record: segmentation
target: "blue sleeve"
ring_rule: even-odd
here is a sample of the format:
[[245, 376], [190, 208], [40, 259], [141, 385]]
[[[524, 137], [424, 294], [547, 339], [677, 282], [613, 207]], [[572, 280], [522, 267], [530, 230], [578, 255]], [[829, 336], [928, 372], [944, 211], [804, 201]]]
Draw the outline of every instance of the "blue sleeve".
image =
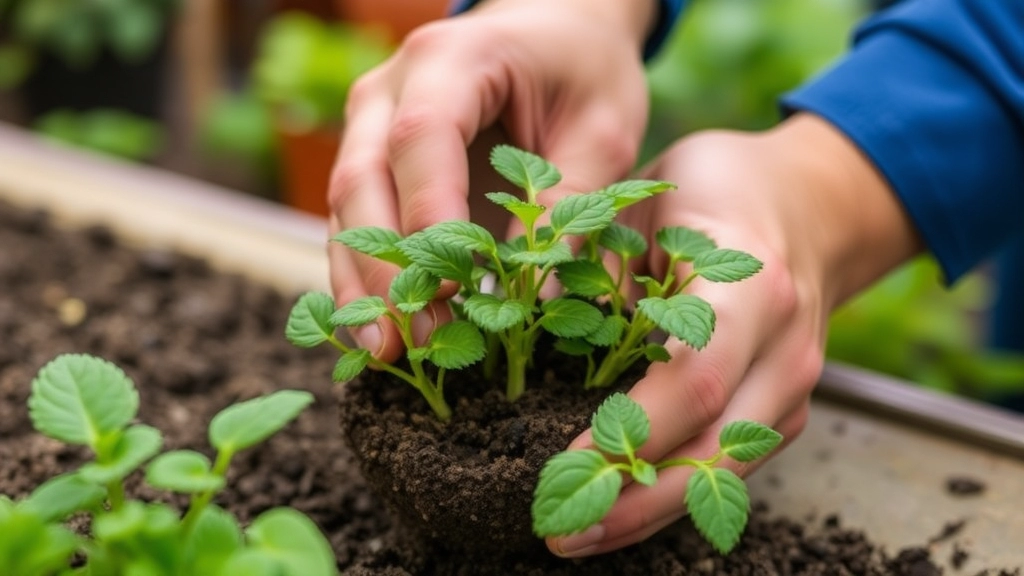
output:
[[[657, 0], [659, 12], [654, 27], [646, 40], [643, 51], [644, 60], [649, 60], [657, 53], [668, 38], [676, 23], [679, 19], [684, 6], [684, 0]], [[454, 0], [451, 5], [450, 13], [456, 14], [466, 11], [481, 0]], [[623, 0], [627, 1], [637, 1], [635, 0]]]
[[787, 113], [803, 109], [821, 116], [839, 128], [867, 154], [893, 188], [928, 246], [940, 263], [949, 283], [1024, 234], [1024, 3], [1020, 0], [909, 0], [873, 16], [858, 29], [852, 51], [832, 69], [782, 99]]

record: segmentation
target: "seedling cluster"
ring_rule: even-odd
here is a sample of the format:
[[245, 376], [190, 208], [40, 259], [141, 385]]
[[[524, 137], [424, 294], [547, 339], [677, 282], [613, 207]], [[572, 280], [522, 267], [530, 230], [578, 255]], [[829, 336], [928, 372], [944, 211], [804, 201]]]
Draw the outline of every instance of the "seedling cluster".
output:
[[[214, 463], [197, 451], [177, 450], [161, 453], [162, 435], [152, 427], [134, 423], [140, 399], [133, 383], [122, 370], [105, 360], [85, 355], [60, 355], [42, 368], [33, 382], [29, 405], [31, 420], [38, 431], [55, 440], [92, 449], [93, 461], [44, 483], [19, 502], [0, 495], [0, 573], [9, 575], [58, 576], [182, 576], [201, 575], [336, 576], [336, 562], [329, 544], [311, 520], [291, 508], [276, 508], [263, 513], [243, 531], [235, 518], [210, 502], [225, 486], [227, 469], [234, 455], [268, 438], [295, 418], [314, 398], [307, 392], [285, 390], [231, 406], [214, 416], [209, 428], [209, 439], [217, 454]], [[155, 488], [188, 495], [191, 503], [183, 516], [164, 503], [131, 500], [125, 496], [124, 480], [145, 464], [145, 482]], [[63, 524], [71, 515], [89, 517], [90, 535], [78, 535]]]

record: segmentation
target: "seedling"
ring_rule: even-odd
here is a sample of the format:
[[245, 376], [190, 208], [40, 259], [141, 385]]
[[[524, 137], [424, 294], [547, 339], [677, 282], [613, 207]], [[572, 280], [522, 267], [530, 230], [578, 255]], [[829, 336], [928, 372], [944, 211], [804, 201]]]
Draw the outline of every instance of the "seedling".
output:
[[533, 530], [539, 537], [562, 536], [584, 531], [601, 520], [613, 506], [623, 485], [625, 475], [643, 486], [654, 486], [659, 470], [679, 466], [690, 466], [696, 469], [688, 482], [685, 497], [685, 505], [696, 528], [720, 553], [727, 554], [738, 542], [748, 520], [749, 498], [744, 481], [730, 470], [714, 466], [727, 456], [739, 462], [751, 462], [768, 454], [781, 442], [782, 436], [767, 426], [753, 421], [734, 421], [724, 426], [719, 435], [719, 451], [707, 459], [683, 457], [652, 463], [638, 457], [637, 452], [648, 439], [650, 428], [648, 417], [640, 406], [621, 392], [608, 397], [597, 410], [592, 420], [593, 441], [596, 449], [569, 450], [555, 455], [543, 466], [532, 504]]
[[[674, 188], [669, 182], [629, 179], [591, 193], [566, 196], [552, 206], [549, 225], [538, 225], [547, 209], [537, 197], [562, 179], [556, 167], [538, 156], [503, 144], [492, 150], [491, 163], [498, 173], [525, 193], [525, 200], [503, 191], [486, 195], [520, 221], [526, 233], [508, 242], [498, 242], [485, 228], [467, 221], [445, 221], [403, 238], [393, 230], [365, 226], [346, 230], [332, 238], [354, 250], [401, 267], [386, 300], [377, 295], [360, 298], [335, 311], [333, 300], [327, 294], [309, 293], [299, 299], [288, 322], [287, 337], [297, 345], [307, 347], [329, 342], [343, 353], [333, 373], [336, 382], [352, 379], [368, 366], [390, 372], [418, 389], [442, 421], [451, 417], [443, 396], [444, 371], [466, 367], [486, 357], [484, 377], [490, 377], [499, 360], [491, 351], [504, 350], [506, 397], [512, 402], [523, 393], [537, 340], [544, 331], [556, 336], [556, 347], [564, 353], [587, 357], [586, 387], [607, 387], [638, 360], [667, 361], [670, 355], [662, 345], [647, 341], [657, 327], [696, 349], [705, 347], [714, 329], [715, 315], [707, 301], [683, 291], [698, 277], [715, 282], [735, 282], [759, 272], [762, 262], [744, 252], [720, 248], [703, 232], [683, 227], [667, 227], [656, 232], [655, 240], [668, 259], [662, 277], [628, 275], [631, 263], [647, 254], [648, 244], [642, 233], [613, 221], [620, 210]], [[355, 327], [383, 321], [395, 324], [406, 346], [408, 370], [380, 362], [367, 350], [349, 347], [333, 335], [337, 327]], [[442, 279], [459, 283], [459, 296], [450, 302], [457, 321], [438, 328], [424, 347], [413, 344], [412, 317], [436, 298]], [[554, 273], [563, 291], [555, 297], [541, 302], [541, 289]], [[629, 312], [626, 297], [635, 281], [647, 294]], [[605, 257], [617, 262], [614, 275], [605, 267]], [[484, 290], [484, 278], [493, 278], [494, 289]], [[686, 275], [677, 276], [681, 264], [687, 267]], [[436, 367], [426, 371], [425, 360]]]
[[[307, 392], [285, 390], [231, 406], [214, 416], [209, 428], [209, 440], [217, 452], [213, 465], [202, 453], [180, 449], [159, 454], [163, 436], [152, 427], [134, 423], [140, 399], [133, 383], [116, 365], [87, 355], [61, 355], [43, 367], [34, 380], [28, 407], [36, 430], [53, 439], [90, 448], [96, 458], [79, 469], [50, 479], [19, 502], [0, 495], [0, 573], [13, 575], [168, 576], [253, 574], [257, 575], [306, 576], [337, 575], [336, 564], [331, 547], [311, 519], [290, 508], [275, 508], [260, 515], [244, 531], [230, 514], [210, 502], [225, 487], [227, 467], [235, 454], [266, 439], [294, 419], [314, 398]], [[190, 496], [190, 506], [182, 517], [167, 504], [126, 499], [124, 479], [148, 462], [144, 479], [150, 486]], [[70, 516], [83, 514], [90, 518], [90, 536], [79, 536], [62, 524]]]

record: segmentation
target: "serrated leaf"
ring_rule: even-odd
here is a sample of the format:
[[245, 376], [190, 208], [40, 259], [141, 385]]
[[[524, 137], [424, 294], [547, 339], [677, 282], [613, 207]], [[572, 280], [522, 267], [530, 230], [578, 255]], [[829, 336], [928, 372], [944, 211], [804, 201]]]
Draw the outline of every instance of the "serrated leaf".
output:
[[211, 504], [204, 509], [197, 519], [184, 544], [184, 565], [189, 567], [192, 575], [216, 575], [234, 553], [242, 548], [243, 542], [241, 529], [233, 516], [220, 508]]
[[336, 234], [332, 240], [343, 244], [352, 249], [381, 260], [393, 263], [403, 268], [410, 263], [408, 257], [399, 249], [398, 244], [401, 239], [398, 233], [393, 230], [377, 227], [368, 226], [348, 229]]
[[258, 443], [278, 431], [295, 418], [307, 406], [314, 401], [313, 395], [305, 391], [283, 390], [230, 406], [219, 413], [212, 419], [209, 429], [210, 443], [220, 451], [234, 453]]
[[538, 321], [547, 331], [559, 337], [566, 338], [584, 337], [596, 330], [602, 322], [604, 317], [600, 310], [588, 303], [570, 298], [557, 298], [543, 302], [542, 307], [543, 314]]
[[526, 202], [510, 194], [502, 192], [486, 193], [486, 197], [496, 204], [503, 207], [514, 215], [525, 224], [528, 228], [533, 226], [539, 216], [546, 211], [546, 207], [542, 205]]
[[647, 440], [650, 434], [650, 422], [642, 407], [623, 393], [615, 393], [603, 401], [592, 418], [592, 432], [594, 442], [598, 449], [608, 454], [623, 455], [634, 454]]
[[657, 480], [657, 470], [655, 466], [648, 462], [641, 459], [637, 459], [632, 466], [631, 475], [635, 481], [645, 486], [653, 486]]
[[355, 349], [342, 355], [336, 363], [332, 372], [332, 378], [334, 382], [347, 382], [358, 376], [366, 367], [371, 357], [370, 351], [363, 349]]
[[651, 362], [667, 362], [671, 360], [671, 355], [663, 345], [654, 343], [648, 343], [644, 348], [644, 354], [647, 360]]
[[552, 187], [561, 180], [561, 175], [554, 165], [535, 154], [507, 145], [498, 145], [493, 148], [490, 155], [490, 162], [497, 172], [507, 180], [520, 188], [529, 191], [539, 191]]
[[330, 320], [331, 326], [344, 326], [349, 327], [365, 325], [374, 322], [389, 310], [385, 302], [380, 296], [366, 296], [352, 301], [332, 313]]
[[560, 282], [567, 292], [590, 298], [606, 295], [614, 292], [616, 288], [614, 282], [611, 277], [602, 265], [594, 261], [581, 259], [561, 263], [557, 265], [556, 274]]
[[648, 243], [641, 233], [629, 227], [613, 222], [610, 226], [602, 231], [598, 239], [598, 244], [606, 249], [627, 259], [642, 255], [648, 251]]
[[595, 194], [576, 194], [564, 197], [554, 204], [551, 215], [551, 227], [557, 235], [581, 235], [596, 232], [605, 228], [611, 223], [616, 214], [613, 198], [607, 196]]
[[79, 473], [83, 479], [98, 484], [105, 484], [122, 480], [159, 452], [163, 442], [161, 434], [158, 430], [152, 427], [143, 425], [135, 425], [125, 430], [112, 450], [111, 458], [104, 462], [91, 462], [81, 467]]
[[309, 348], [314, 347], [326, 341], [333, 335], [334, 329], [332, 318], [335, 308], [334, 300], [330, 295], [320, 292], [307, 292], [300, 297], [291, 310], [287, 322], [285, 332], [286, 339], [294, 345], [303, 348]]
[[440, 278], [453, 280], [462, 284], [472, 284], [472, 277], [474, 266], [472, 253], [468, 249], [434, 239], [420, 232], [400, 241], [399, 246], [412, 262], [428, 272]]
[[439, 326], [430, 336], [427, 348], [427, 357], [433, 364], [446, 369], [459, 369], [473, 364], [483, 358], [486, 352], [486, 345], [483, 337], [478, 328], [469, 321], [456, 321]]
[[607, 196], [614, 200], [614, 207], [617, 211], [660, 193], [675, 189], [675, 185], [670, 182], [646, 180], [627, 180], [614, 183], [596, 193]]
[[660, 296], [663, 291], [660, 282], [655, 278], [646, 275], [632, 274], [633, 281], [644, 286], [647, 297]]
[[77, 472], [73, 472], [54, 477], [35, 488], [29, 497], [17, 505], [17, 509], [32, 513], [47, 522], [60, 522], [73, 513], [93, 509], [100, 505], [106, 497], [107, 490], [93, 482], [85, 480]]
[[699, 254], [694, 260], [693, 269], [695, 273], [708, 280], [715, 282], [736, 282], [747, 278], [757, 273], [763, 266], [761, 261], [744, 252], [730, 249], [717, 249]]
[[715, 314], [709, 303], [698, 297], [688, 294], [678, 294], [667, 299], [661, 298], [644, 298], [637, 302], [637, 309], [653, 321], [663, 330], [697, 350], [704, 348], [710, 339], [715, 326]]
[[189, 450], [177, 450], [162, 454], [153, 460], [146, 470], [146, 482], [156, 488], [187, 494], [194, 494], [221, 490], [225, 484], [225, 478], [213, 473], [209, 459], [203, 454]]
[[750, 462], [766, 455], [776, 448], [783, 439], [781, 434], [766, 425], [750, 420], [731, 421], [723, 427], [719, 435], [720, 450], [735, 460], [742, 462]]
[[627, 325], [627, 321], [623, 318], [619, 316], [609, 316], [604, 318], [598, 328], [585, 337], [586, 341], [596, 346], [608, 347], [618, 342]]
[[572, 356], [583, 356], [591, 354], [594, 350], [594, 346], [589, 343], [585, 340], [581, 338], [559, 338], [554, 345], [555, 349], [565, 354]]
[[440, 242], [483, 253], [492, 253], [496, 251], [497, 243], [488, 230], [474, 223], [460, 220], [442, 221], [423, 230], [423, 234]]
[[681, 262], [689, 262], [694, 260], [698, 255], [716, 248], [715, 242], [703, 232], [684, 227], [666, 227], [657, 231], [655, 238], [659, 246], [672, 258]]
[[572, 450], [557, 454], [546, 462], [541, 471], [531, 507], [534, 533], [541, 537], [565, 535], [580, 532], [600, 521], [608, 512], [615, 502], [622, 484], [622, 476], [599, 452], [592, 450]]
[[439, 289], [440, 285], [440, 278], [418, 264], [414, 264], [403, 270], [395, 277], [390, 286], [388, 296], [392, 303], [402, 312], [406, 314], [412, 314], [425, 308], [434, 297]]
[[[282, 576], [337, 576], [336, 562], [334, 554], [329, 543], [314, 522], [296, 510], [289, 508], [275, 508], [260, 515], [250, 526], [246, 532], [250, 552], [257, 554], [261, 559], [253, 565], [274, 565], [280, 570], [276, 572]], [[226, 574], [253, 574], [253, 572], [235, 570], [233, 560], [225, 568]]]
[[499, 332], [523, 323], [530, 317], [531, 309], [518, 300], [504, 300], [489, 294], [474, 294], [465, 300], [463, 307], [467, 317], [478, 326], [490, 332]]
[[509, 256], [509, 261], [515, 264], [524, 265], [532, 265], [540, 267], [545, 267], [554, 266], [566, 262], [572, 261], [574, 258], [571, 247], [564, 242], [559, 241], [546, 245], [543, 249], [530, 250], [526, 250], [514, 253]]
[[135, 417], [138, 407], [138, 394], [132, 382], [122, 370], [108, 361], [88, 355], [66, 354], [57, 357], [43, 366], [31, 384], [31, 394], [28, 402], [30, 417], [36, 430], [47, 436], [70, 444], [87, 445], [95, 449], [103, 437], [124, 427]]
[[723, 468], [698, 468], [688, 482], [685, 500], [691, 519], [698, 530], [720, 553], [726, 554], [735, 547], [747, 523], [749, 504], [749, 498], [746, 487], [742, 480], [732, 472]]

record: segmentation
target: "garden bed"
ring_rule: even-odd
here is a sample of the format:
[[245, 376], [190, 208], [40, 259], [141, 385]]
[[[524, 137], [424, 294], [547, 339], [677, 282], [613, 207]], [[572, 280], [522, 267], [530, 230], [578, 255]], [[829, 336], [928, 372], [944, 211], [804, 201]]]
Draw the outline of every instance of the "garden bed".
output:
[[[119, 363], [135, 380], [142, 396], [141, 420], [164, 430], [169, 448], [205, 446], [205, 424], [215, 412], [235, 401], [282, 388], [303, 388], [315, 393], [317, 403], [282, 434], [236, 458], [222, 503], [245, 520], [272, 506], [290, 505], [310, 515], [329, 537], [341, 568], [357, 574], [480, 574], [481, 568], [414, 542], [393, 524], [358, 472], [338, 430], [337, 389], [327, 381], [335, 358], [326, 351], [297, 350], [283, 340], [284, 319], [299, 288], [323, 288], [322, 223], [310, 223], [310, 231], [296, 231], [303, 222], [243, 202], [211, 201], [202, 208], [182, 203], [187, 194], [154, 194], [162, 177], [133, 171], [130, 180], [147, 201], [118, 219], [115, 208], [97, 210], [77, 223], [105, 221], [117, 231], [90, 225], [65, 227], [68, 217], [46, 179], [66, 179], [64, 196], [87, 203], [106, 193], [116, 199], [120, 175], [104, 181], [103, 192], [82, 175], [119, 173], [121, 168], [88, 166], [79, 172], [39, 166], [51, 152], [40, 149], [32, 157], [36, 163], [6, 171], [0, 192], [28, 204], [41, 201], [54, 207], [60, 227], [40, 212], [0, 203], [0, 332], [6, 345], [0, 348], [0, 493], [21, 496], [42, 480], [79, 462], [83, 455], [31, 433], [24, 403], [32, 376], [41, 365], [60, 352], [89, 352]], [[752, 493], [758, 504], [743, 542], [727, 560], [719, 557], [683, 521], [642, 545], [585, 563], [559, 560], [542, 551], [513, 565], [492, 567], [494, 573], [577, 574], [718, 574], [829, 573], [932, 574], [941, 566], [958, 566], [972, 575], [986, 568], [1024, 566], [1018, 536], [1024, 529], [1019, 503], [1024, 495], [1024, 466], [1017, 460], [834, 404], [818, 402], [806, 434], [752, 479]], [[954, 478], [976, 480], [984, 489], [967, 496], [953, 492], [945, 484]], [[147, 225], [148, 213], [167, 226]], [[284, 234], [272, 222], [291, 221]], [[202, 260], [181, 252], [204, 254]], [[133, 248], [121, 245], [122, 234]]]

